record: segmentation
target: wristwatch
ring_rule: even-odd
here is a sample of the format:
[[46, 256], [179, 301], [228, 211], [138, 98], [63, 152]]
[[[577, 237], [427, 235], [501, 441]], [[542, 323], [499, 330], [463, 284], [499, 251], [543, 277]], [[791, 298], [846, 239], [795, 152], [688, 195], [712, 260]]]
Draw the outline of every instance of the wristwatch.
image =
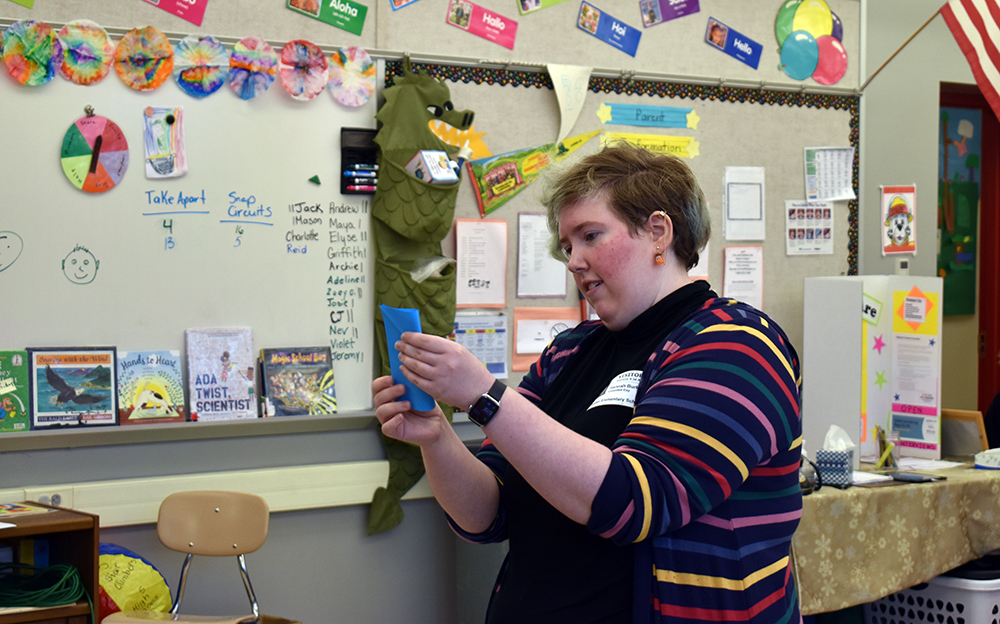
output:
[[487, 425], [498, 412], [500, 405], [500, 400], [507, 386], [504, 383], [496, 379], [487, 393], [480, 396], [477, 401], [470, 406], [468, 410], [468, 416], [471, 421], [482, 427]]

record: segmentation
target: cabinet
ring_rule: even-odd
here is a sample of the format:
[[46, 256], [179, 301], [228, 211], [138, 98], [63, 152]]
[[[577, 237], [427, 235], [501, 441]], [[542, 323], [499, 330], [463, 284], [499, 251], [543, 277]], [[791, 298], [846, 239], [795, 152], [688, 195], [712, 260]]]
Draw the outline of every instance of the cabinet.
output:
[[[48, 540], [49, 546], [50, 564], [64, 563], [73, 565], [79, 572], [80, 578], [96, 607], [98, 601], [99, 519], [97, 515], [31, 502], [32, 505], [50, 507], [54, 511], [4, 517], [3, 521], [16, 526], [0, 529], [0, 544], [13, 546], [16, 550], [18, 541], [23, 538], [43, 538]], [[90, 606], [85, 598], [72, 605], [12, 613], [0, 614], [0, 624], [32, 623], [37, 624], [92, 624]]]

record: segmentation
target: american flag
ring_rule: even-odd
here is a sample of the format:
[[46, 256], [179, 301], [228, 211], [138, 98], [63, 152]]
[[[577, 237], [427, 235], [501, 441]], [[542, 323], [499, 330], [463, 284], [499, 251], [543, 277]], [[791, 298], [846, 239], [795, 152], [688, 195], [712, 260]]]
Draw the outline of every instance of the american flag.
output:
[[939, 10], [967, 59], [980, 90], [998, 118], [1000, 118], [1000, 38], [1000, 5], [997, 0], [950, 0]]

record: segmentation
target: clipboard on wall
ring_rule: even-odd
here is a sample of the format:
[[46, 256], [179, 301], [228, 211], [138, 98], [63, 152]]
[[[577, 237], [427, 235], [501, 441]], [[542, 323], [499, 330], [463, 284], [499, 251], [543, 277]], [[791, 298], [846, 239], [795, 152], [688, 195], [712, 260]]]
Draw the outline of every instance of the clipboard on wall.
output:
[[941, 409], [942, 432], [941, 430], [942, 456], [972, 456], [989, 448], [981, 411], [946, 409]]

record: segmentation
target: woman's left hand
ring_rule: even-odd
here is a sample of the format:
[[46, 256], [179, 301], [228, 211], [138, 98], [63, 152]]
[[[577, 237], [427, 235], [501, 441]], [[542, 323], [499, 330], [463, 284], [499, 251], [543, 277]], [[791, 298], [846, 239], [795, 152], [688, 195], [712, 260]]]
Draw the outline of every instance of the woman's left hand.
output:
[[464, 409], [490, 388], [494, 378], [474, 355], [456, 342], [436, 336], [413, 332], [404, 332], [395, 346], [399, 351], [403, 374], [418, 387], [443, 403]]

